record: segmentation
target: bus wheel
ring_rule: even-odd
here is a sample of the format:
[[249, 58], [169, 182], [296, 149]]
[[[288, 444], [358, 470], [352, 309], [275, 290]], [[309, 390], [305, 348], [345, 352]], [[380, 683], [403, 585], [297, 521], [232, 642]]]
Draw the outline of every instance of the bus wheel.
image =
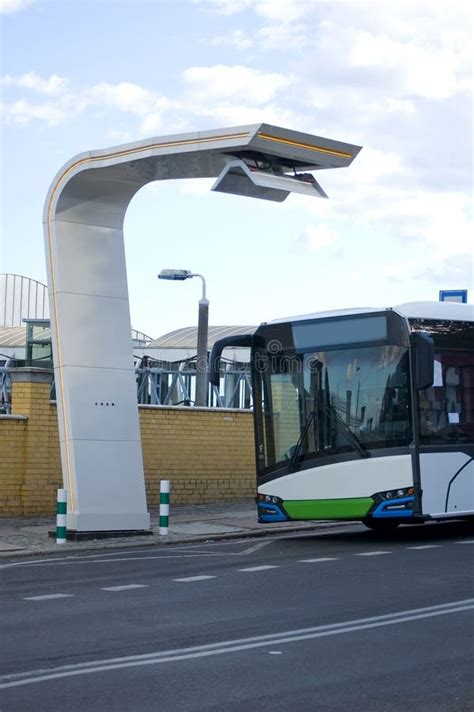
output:
[[362, 523], [367, 527], [375, 531], [386, 532], [394, 531], [398, 527], [400, 523], [399, 521], [388, 519], [381, 519], [379, 520], [371, 518], [363, 518]]

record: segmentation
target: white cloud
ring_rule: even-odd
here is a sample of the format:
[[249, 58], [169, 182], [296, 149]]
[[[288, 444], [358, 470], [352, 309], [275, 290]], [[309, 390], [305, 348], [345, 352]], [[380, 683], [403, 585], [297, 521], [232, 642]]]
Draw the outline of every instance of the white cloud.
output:
[[365, 147], [357, 157], [355, 166], [357, 173], [356, 181], [359, 186], [363, 184], [371, 186], [375, 186], [380, 179], [384, 177], [391, 176], [393, 181], [395, 181], [395, 176], [399, 177], [407, 172], [403, 164], [403, 159], [400, 154], [393, 152], [380, 150], [368, 147]]
[[[239, 13], [252, 6], [253, 0], [208, 0], [203, 5], [204, 8], [209, 6], [216, 10], [219, 14], [230, 15]], [[197, 4], [202, 4], [202, 0], [193, 0]]]
[[143, 120], [140, 126], [139, 130], [142, 135], [156, 135], [162, 129], [163, 123], [163, 117], [162, 113], [158, 112], [153, 112], [146, 115]]
[[383, 33], [378, 35], [365, 31], [356, 33], [349, 57], [352, 66], [366, 68], [373, 67], [381, 69], [384, 73], [388, 70], [398, 76], [404, 94], [415, 95], [429, 99], [444, 99], [454, 95], [466, 87], [462, 75], [458, 71], [463, 63], [463, 56], [458, 51], [452, 37], [443, 35], [438, 42], [427, 46], [413, 40], [405, 41], [398, 41]]
[[15, 100], [10, 102], [4, 101], [3, 108], [4, 121], [8, 124], [27, 125], [36, 120], [55, 126], [83, 113], [89, 108], [93, 108], [133, 115], [141, 119], [141, 125], [135, 132], [150, 134], [161, 130], [163, 123], [163, 115], [174, 105], [171, 101], [155, 92], [137, 84], [122, 82], [115, 84], [101, 82], [91, 87], [79, 88], [72, 87], [69, 80], [54, 74], [48, 78], [44, 78], [32, 72], [21, 76], [6, 75], [0, 81], [4, 87], [9, 88], [33, 90], [48, 96], [49, 100], [42, 103], [35, 103], [22, 99]]
[[1, 78], [0, 83], [4, 86], [11, 86], [20, 88], [24, 88], [41, 93], [49, 95], [56, 95], [62, 93], [67, 88], [68, 80], [53, 73], [49, 78], [43, 78], [35, 72], [32, 72], [19, 76], [6, 75]]
[[281, 89], [286, 88], [292, 83], [293, 78], [287, 75], [259, 70], [239, 65], [232, 66], [222, 65], [194, 67], [186, 69], [183, 73], [183, 80], [193, 94], [197, 95], [203, 102], [207, 101], [236, 100], [243, 98], [247, 101], [257, 104], [262, 104], [271, 100]]
[[301, 51], [307, 43], [306, 26], [302, 23], [294, 24], [299, 20], [315, 11], [315, 4], [309, 0], [209, 0], [204, 6], [211, 7], [220, 14], [228, 15], [241, 13], [247, 10], [254, 12], [257, 16], [270, 23], [257, 30], [250, 31], [235, 30], [226, 35], [222, 35], [210, 40], [210, 45], [229, 45], [239, 49], [247, 49], [251, 47], [267, 50], [277, 49], [289, 46], [295, 51]]
[[271, 22], [290, 23], [302, 17], [314, 8], [314, 0], [207, 0], [203, 4], [201, 0], [193, 0], [207, 8], [212, 7], [218, 14], [227, 15], [233, 15], [249, 10]]
[[7, 90], [12, 88], [17, 95], [17, 89], [25, 89], [45, 95], [45, 100], [41, 102], [34, 102], [21, 98], [10, 101], [3, 100], [2, 115], [6, 124], [24, 126], [28, 125], [33, 121], [40, 121], [49, 126], [56, 126], [67, 121], [83, 112], [91, 103], [87, 90], [76, 90], [72, 88], [69, 80], [54, 74], [47, 78], [42, 77], [35, 72], [19, 76], [5, 75], [0, 82]]
[[384, 101], [382, 105], [383, 109], [385, 109], [387, 113], [414, 114], [416, 111], [415, 104], [412, 100], [387, 97]]
[[306, 29], [305, 25], [301, 24], [273, 24], [260, 28], [257, 32], [255, 38], [255, 46], [266, 50], [291, 48], [295, 53], [303, 50], [307, 44]]
[[249, 34], [242, 30], [234, 30], [226, 34], [214, 37], [208, 42], [212, 46], [229, 46], [239, 50], [246, 50], [253, 46], [253, 42], [250, 38]]
[[434, 286], [432, 294], [436, 295], [439, 289], [453, 289], [466, 288], [471, 292], [473, 281], [473, 264], [467, 260], [465, 255], [455, 255], [442, 259], [431, 259], [419, 252], [409, 254], [404, 260], [398, 260], [389, 264], [381, 270], [384, 277], [406, 285], [411, 281], [414, 286], [424, 281]]
[[196, 119], [197, 117], [206, 119], [206, 125], [213, 127], [231, 126], [251, 124], [256, 124], [264, 122], [278, 126], [288, 126], [295, 125], [296, 116], [291, 109], [286, 109], [276, 104], [267, 104], [264, 106], [259, 106], [236, 103], [222, 103], [217, 104], [204, 102], [199, 104], [183, 104], [182, 111], [189, 113]]
[[429, 251], [432, 260], [447, 259], [455, 255], [466, 255], [472, 267], [473, 259], [473, 227], [468, 200], [460, 195], [447, 191], [443, 192], [425, 192], [410, 196], [406, 196], [395, 204], [395, 210], [399, 210], [405, 221], [400, 230], [402, 234], [409, 237], [415, 233]]
[[171, 99], [141, 85], [128, 82], [111, 83], [101, 82], [89, 87], [74, 87], [69, 80], [54, 74], [45, 78], [34, 72], [16, 77], [7, 74], [1, 81], [6, 90], [21, 89], [34, 90], [47, 96], [48, 100], [41, 103], [35, 103], [22, 98], [10, 101], [4, 99], [3, 112], [4, 121], [8, 124], [27, 125], [36, 120], [51, 126], [55, 126], [92, 109], [135, 117], [140, 121], [134, 128], [130, 127], [129, 134], [151, 135], [169, 131], [166, 127], [172, 124], [174, 131], [196, 129], [196, 117], [204, 117], [210, 126], [255, 123], [263, 121], [280, 125], [293, 125], [297, 119], [294, 111], [273, 100], [281, 89], [288, 87], [293, 77], [251, 69], [247, 67], [218, 65], [213, 67], [195, 67], [185, 71], [183, 93]]
[[93, 101], [108, 108], [117, 109], [120, 111], [132, 113], [141, 116], [151, 111], [155, 108], [156, 98], [153, 92], [138, 85], [127, 82], [123, 82], [116, 84], [101, 82], [91, 88], [89, 95]]
[[118, 145], [128, 142], [132, 142], [136, 137], [129, 132], [122, 129], [111, 129], [108, 133], [111, 141]]
[[254, 9], [257, 15], [259, 15], [270, 21], [284, 24], [288, 24], [306, 15], [314, 9], [314, 0], [257, 0], [254, 4]]
[[6, 124], [11, 125], [15, 124], [25, 126], [29, 124], [34, 120], [38, 120], [43, 122], [50, 126], [56, 126], [71, 117], [72, 113], [68, 107], [59, 103], [55, 104], [51, 102], [47, 102], [42, 104], [34, 104], [23, 100], [19, 100], [9, 104], [5, 103], [2, 107], [2, 112]]
[[296, 248], [304, 252], [315, 252], [335, 244], [338, 242], [339, 238], [332, 228], [325, 224], [319, 225], [308, 225], [296, 239]]
[[315, 87], [310, 87], [307, 96], [309, 106], [318, 110], [326, 110], [333, 106], [335, 101], [337, 100], [337, 93], [333, 90], [331, 88], [322, 85]]
[[23, 10], [35, 2], [35, 0], [0, 0], [0, 14], [9, 14]]
[[168, 125], [172, 123], [174, 133], [185, 130], [189, 127], [187, 121], [188, 117], [185, 109], [179, 101], [171, 101], [165, 97], [161, 97], [155, 100], [153, 111], [144, 115], [139, 128], [139, 132], [143, 135], [156, 135], [161, 132], [169, 133]]

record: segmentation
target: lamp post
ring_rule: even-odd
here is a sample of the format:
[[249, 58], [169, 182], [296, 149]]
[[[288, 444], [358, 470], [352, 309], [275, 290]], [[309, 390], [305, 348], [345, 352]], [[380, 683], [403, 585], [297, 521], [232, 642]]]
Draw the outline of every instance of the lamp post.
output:
[[197, 351], [196, 374], [196, 390], [195, 405], [207, 407], [208, 383], [207, 352], [209, 302], [206, 296], [206, 283], [204, 277], [198, 273], [193, 273], [189, 270], [167, 269], [163, 269], [158, 276], [159, 279], [178, 281], [183, 281], [190, 278], [197, 277], [202, 280], [202, 296], [199, 302], [198, 321]]

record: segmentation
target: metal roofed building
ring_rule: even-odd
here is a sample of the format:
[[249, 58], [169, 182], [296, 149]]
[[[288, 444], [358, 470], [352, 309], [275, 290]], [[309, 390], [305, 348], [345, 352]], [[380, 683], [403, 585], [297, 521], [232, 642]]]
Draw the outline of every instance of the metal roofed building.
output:
[[0, 358], [4, 360], [8, 358], [20, 360], [24, 360], [26, 351], [26, 331], [25, 326], [0, 326]]
[[[144, 350], [144, 354], [148, 355], [159, 361], [173, 362], [189, 360], [195, 358], [197, 346], [197, 325], [178, 329], [165, 334], [148, 344]], [[257, 326], [209, 326], [208, 333], [208, 352], [212, 349], [215, 342], [228, 336], [244, 334], [255, 331]], [[235, 348], [231, 347], [225, 353], [225, 357], [228, 361], [249, 362], [249, 349]]]

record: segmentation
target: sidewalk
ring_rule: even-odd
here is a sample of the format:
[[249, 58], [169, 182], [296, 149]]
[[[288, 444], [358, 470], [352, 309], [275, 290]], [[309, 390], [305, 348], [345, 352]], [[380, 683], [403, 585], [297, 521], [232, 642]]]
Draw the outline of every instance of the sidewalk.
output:
[[0, 558], [45, 554], [56, 552], [70, 553], [79, 550], [90, 550], [147, 547], [188, 542], [214, 541], [225, 539], [233, 539], [315, 529], [335, 525], [328, 522], [287, 522], [271, 524], [258, 524], [256, 506], [253, 502], [239, 502], [170, 507], [169, 532], [167, 536], [159, 536], [159, 510], [151, 510], [151, 525], [153, 536], [120, 537], [82, 541], [69, 541], [63, 545], [57, 545], [54, 538], [49, 537], [48, 533], [55, 530], [55, 517], [33, 518], [0, 518]]

